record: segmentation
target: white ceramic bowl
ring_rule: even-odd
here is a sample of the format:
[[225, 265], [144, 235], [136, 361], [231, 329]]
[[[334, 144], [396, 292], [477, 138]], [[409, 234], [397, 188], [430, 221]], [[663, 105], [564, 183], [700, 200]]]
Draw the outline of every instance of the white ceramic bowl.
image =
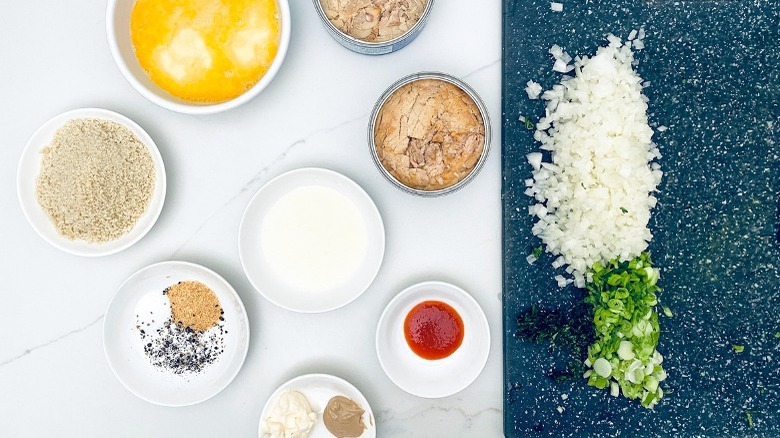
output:
[[[386, 307], [379, 321], [376, 334], [376, 348], [379, 361], [387, 376], [400, 388], [413, 395], [428, 398], [438, 398], [450, 396], [466, 388], [479, 376], [487, 361], [490, 348], [490, 336], [488, 322], [479, 304], [465, 291], [451, 284], [435, 281], [428, 281], [411, 286], [394, 297]], [[416, 355], [407, 344], [404, 334], [404, 323], [406, 316], [413, 307], [422, 302], [430, 300], [441, 301], [453, 307], [461, 317], [464, 325], [464, 336], [461, 346], [450, 356], [437, 360], [426, 360]]]
[[326, 374], [309, 374], [294, 378], [278, 387], [267, 401], [262, 411], [259, 424], [258, 436], [263, 437], [262, 428], [263, 421], [270, 413], [277, 400], [283, 391], [289, 389], [299, 392], [305, 396], [313, 411], [317, 413], [317, 421], [308, 438], [332, 438], [333, 436], [324, 425], [322, 418], [322, 413], [331, 398], [338, 395], [344, 396], [359, 404], [365, 411], [362, 417], [366, 429], [359, 438], [376, 438], [376, 422], [370, 405], [362, 393], [350, 383], [340, 378]]
[[[22, 209], [29, 223], [43, 239], [58, 249], [72, 254], [89, 257], [104, 256], [118, 252], [131, 246], [147, 234], [158, 218], [164, 203], [166, 191], [166, 175], [162, 158], [153, 140], [141, 127], [123, 115], [105, 109], [91, 108], [84, 108], [66, 112], [51, 119], [42, 125], [30, 138], [21, 156], [17, 173], [17, 190]], [[60, 235], [53, 223], [37, 201], [36, 190], [36, 181], [41, 165], [41, 151], [50, 144], [55, 132], [68, 121], [81, 118], [96, 118], [113, 121], [127, 127], [147, 147], [155, 163], [156, 182], [150, 203], [145, 213], [128, 233], [112, 241], [101, 243], [91, 243], [79, 240], [72, 240]]]
[[[384, 253], [385, 243], [384, 225], [378, 209], [368, 194], [357, 184], [345, 176], [330, 170], [318, 168], [302, 168], [285, 173], [271, 180], [260, 189], [249, 203], [242, 219], [239, 231], [239, 254], [244, 271], [252, 284], [266, 299], [279, 306], [288, 310], [304, 313], [319, 313], [334, 310], [348, 304], [358, 298], [372, 283], [381, 265]], [[262, 250], [262, 229], [264, 220], [279, 199], [292, 191], [303, 187], [319, 187], [331, 189], [342, 195], [355, 206], [365, 225], [366, 251], [358, 266], [350, 277], [328, 289], [315, 292], [308, 291], [284, 281], [274, 270], [272, 264]]]
[[[142, 269], [131, 276], [121, 285], [110, 302], [105, 316], [103, 330], [103, 342], [106, 358], [114, 374], [129, 391], [140, 398], [154, 404], [166, 406], [187, 406], [207, 400], [223, 390], [236, 376], [243, 365], [249, 346], [249, 325], [247, 315], [241, 299], [229, 283], [216, 273], [199, 265], [178, 261], [169, 261], [152, 265]], [[138, 314], [145, 314], [152, 310], [156, 316], [154, 324], [146, 329], [150, 332], [165, 321], [165, 311], [170, 312], [167, 296], [162, 295], [162, 290], [180, 281], [200, 281], [209, 287], [217, 296], [224, 312], [225, 344], [224, 351], [217, 360], [198, 374], [176, 374], [157, 368], [151, 364], [144, 351], [144, 342], [141, 338], [136, 327]]]
[[108, 0], [106, 14], [106, 31], [111, 54], [121, 73], [140, 94], [161, 107], [177, 112], [191, 114], [210, 114], [228, 110], [240, 106], [253, 98], [268, 86], [280, 68], [286, 55], [291, 32], [291, 21], [289, 4], [288, 0], [276, 0], [281, 22], [280, 28], [281, 34], [277, 53], [270, 67], [258, 83], [240, 95], [227, 101], [216, 103], [199, 103], [185, 100], [174, 96], [161, 88], [150, 79], [139, 63], [135, 55], [130, 32], [130, 17], [135, 0]]

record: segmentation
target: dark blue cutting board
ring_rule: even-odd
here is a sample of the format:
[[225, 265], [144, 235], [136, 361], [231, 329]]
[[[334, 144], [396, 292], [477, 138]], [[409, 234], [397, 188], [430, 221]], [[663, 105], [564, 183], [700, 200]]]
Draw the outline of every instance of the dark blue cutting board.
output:
[[[503, 165], [505, 429], [506, 436], [780, 436], [780, 313], [780, 113], [777, 106], [780, 99], [780, 1], [664, 1], [562, 0], [564, 12], [551, 12], [549, 0], [503, 0]], [[548, 254], [532, 266], [524, 260], [539, 243], [533, 236], [523, 180], [531, 176], [524, 156], [538, 147], [518, 118], [521, 114], [536, 120], [543, 114], [543, 103], [529, 100], [523, 90], [529, 78], [548, 88], [560, 79], [546, 50], [555, 42], [570, 54], [593, 54], [608, 32], [624, 38], [640, 25], [647, 31], [646, 49], [637, 53], [639, 74], [652, 85], [644, 91], [649, 98], [651, 124], [670, 128], [653, 136], [663, 155], [660, 162], [665, 173], [650, 224], [654, 237], [649, 249], [661, 272], [661, 300], [675, 315], [660, 318], [662, 334], [659, 345], [669, 377], [663, 385], [667, 394], [653, 411], [586, 385], [584, 379], [558, 383], [546, 377], [559, 354], [545, 346], [519, 341], [515, 336], [516, 316], [531, 305], [566, 308], [583, 293], [571, 287], [561, 290], [555, 284]], [[732, 345], [744, 345], [743, 353], [734, 352]]]

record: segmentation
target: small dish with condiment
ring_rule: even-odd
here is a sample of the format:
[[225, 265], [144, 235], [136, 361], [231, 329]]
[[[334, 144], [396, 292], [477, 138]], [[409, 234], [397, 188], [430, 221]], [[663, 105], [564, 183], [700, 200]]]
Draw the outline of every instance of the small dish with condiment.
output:
[[486, 107], [475, 91], [466, 83], [450, 75], [437, 72], [422, 72], [406, 76], [390, 86], [378, 100], [369, 119], [368, 134], [368, 144], [372, 158], [377, 168], [390, 183], [404, 192], [423, 197], [438, 197], [456, 192], [474, 179], [486, 162], [490, 149], [491, 135], [490, 120]]
[[313, 0], [315, 9], [329, 34], [340, 44], [350, 50], [364, 55], [379, 55], [391, 53], [401, 49], [413, 41], [420, 33], [428, 20], [434, 0], [410, 0], [406, 2], [379, 2], [368, 0]]
[[[192, 405], [209, 399], [224, 389], [235, 377], [243, 365], [249, 346], [249, 323], [242, 301], [231, 285], [216, 273], [200, 265], [178, 261], [167, 261], [143, 268], [128, 278], [119, 288], [110, 302], [105, 316], [103, 330], [103, 344], [108, 364], [117, 378], [131, 393], [153, 404], [176, 407]], [[186, 309], [184, 320], [174, 320], [178, 309]], [[215, 314], [213, 306], [220, 306], [219, 312]], [[207, 322], [205, 330], [197, 325]], [[186, 320], [194, 314], [196, 319]]]
[[331, 311], [346, 305], [359, 297], [372, 283], [381, 265], [384, 253], [385, 237], [382, 218], [372, 199], [359, 185], [342, 174], [321, 168], [304, 168], [287, 172], [271, 180], [262, 187], [249, 203], [242, 219], [239, 232], [239, 252], [243, 268], [252, 285], [269, 301], [288, 310], [305, 313], [317, 313]]
[[291, 31], [289, 0], [245, 0], [228, 4], [216, 1], [188, 0], [108, 0], [106, 14], [106, 31], [111, 54], [120, 71], [136, 91], [155, 104], [173, 111], [191, 114], [210, 114], [232, 109], [249, 101], [267, 87], [279, 70], [287, 52]]
[[490, 349], [490, 334], [488, 322], [479, 304], [463, 289], [445, 282], [429, 281], [411, 286], [401, 292], [390, 301], [381, 315], [376, 332], [376, 348], [379, 361], [387, 376], [400, 388], [413, 395], [426, 398], [438, 398], [450, 396], [466, 388], [479, 376], [487, 361]]
[[[47, 242], [60, 250], [80, 256], [93, 257], [110, 255], [130, 247], [147, 234], [161, 213], [166, 193], [166, 175], [162, 158], [153, 140], [141, 127], [123, 115], [108, 110], [95, 108], [83, 108], [65, 112], [45, 122], [30, 138], [22, 153], [17, 170], [17, 193], [24, 214], [35, 231]], [[39, 179], [45, 174], [45, 184]]]
[[[309, 374], [296, 377], [284, 383], [271, 394], [263, 408], [260, 418], [258, 431], [260, 438], [272, 437], [266, 421], [278, 414], [275, 410], [281, 398], [287, 394], [293, 393], [298, 399], [295, 403], [287, 403], [288, 407], [294, 404], [296, 408], [301, 409], [301, 404], [309, 406], [306, 410], [312, 413], [309, 432], [298, 435], [286, 435], [315, 438], [350, 437], [373, 438], [377, 435], [376, 424], [372, 409], [364, 395], [352, 384], [338, 377], [326, 374]], [[337, 397], [354, 409], [345, 409], [343, 405], [338, 410], [329, 410], [329, 404]], [[342, 420], [338, 421], [326, 421], [325, 416], [329, 416], [331, 420]], [[345, 414], [341, 418], [336, 418], [338, 413]], [[272, 420], [271, 423], [280, 423]]]

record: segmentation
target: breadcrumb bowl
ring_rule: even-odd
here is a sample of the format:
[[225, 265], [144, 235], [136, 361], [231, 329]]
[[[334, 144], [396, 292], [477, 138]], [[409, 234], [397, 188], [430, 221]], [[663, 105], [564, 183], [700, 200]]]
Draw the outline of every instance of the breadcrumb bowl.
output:
[[[166, 193], [166, 174], [162, 158], [153, 140], [141, 127], [123, 115], [105, 109], [93, 108], [83, 108], [66, 112], [51, 119], [42, 125], [30, 138], [21, 156], [17, 173], [17, 193], [23, 211], [28, 221], [36, 232], [47, 242], [58, 249], [71, 254], [88, 257], [96, 257], [110, 255], [128, 248], [136, 243], [149, 232], [162, 211]], [[55, 132], [68, 122], [75, 119], [89, 119], [89, 118], [105, 120], [117, 123], [130, 130], [148, 150], [154, 162], [154, 186], [149, 202], [144, 211], [129, 231], [117, 238], [103, 242], [95, 243], [66, 237], [62, 235], [40, 204], [36, 192], [36, 181], [41, 170], [42, 160], [42, 151], [52, 142]]]

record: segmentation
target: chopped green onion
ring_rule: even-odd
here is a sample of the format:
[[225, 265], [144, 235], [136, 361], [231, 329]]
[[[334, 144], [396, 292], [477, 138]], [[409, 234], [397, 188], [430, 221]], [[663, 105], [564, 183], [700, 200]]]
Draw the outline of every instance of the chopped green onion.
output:
[[620, 207], [620, 209], [624, 215], [625, 214], [629, 212], [628, 211], [626, 208], [622, 207]]
[[668, 306], [663, 306], [662, 308], [664, 315], [668, 317], [672, 317], [673, 315], [671, 311]]
[[621, 341], [617, 353], [620, 358], [624, 360], [629, 360], [634, 359], [635, 355], [633, 351], [632, 352], [633, 347], [631, 341]]
[[740, 345], [733, 345], [732, 348], [736, 353], [740, 353], [744, 351], [744, 346]]
[[749, 428], [753, 428], [753, 421], [751, 412], [748, 410], [745, 411], [746, 415], [746, 420]]
[[619, 395], [619, 386], [616, 381], [612, 381], [610, 384], [610, 395], [614, 397], [618, 397]]
[[663, 358], [656, 348], [660, 331], [656, 312], [659, 271], [653, 267], [649, 255], [644, 253], [635, 259], [628, 261], [611, 260], [606, 266], [596, 263], [589, 272], [590, 281], [586, 285], [589, 293], [585, 300], [593, 306], [593, 319], [597, 340], [588, 348], [588, 358], [584, 363], [592, 369], [585, 373], [589, 385], [602, 389], [609, 388], [611, 395], [620, 394], [629, 399], [639, 399], [644, 408], [652, 408], [663, 396], [663, 391], [659, 384], [668, 377], [662, 366]]
[[612, 371], [612, 367], [609, 361], [603, 358], [599, 358], [594, 362], [593, 367], [594, 371], [600, 376], [606, 378], [610, 377]]
[[776, 332], [775, 334], [775, 338], [776, 338], [780, 339], [780, 332]]
[[543, 246], [539, 246], [533, 249], [532, 254], [532, 256], [536, 259], [542, 258], [541, 257], [543, 253]]

